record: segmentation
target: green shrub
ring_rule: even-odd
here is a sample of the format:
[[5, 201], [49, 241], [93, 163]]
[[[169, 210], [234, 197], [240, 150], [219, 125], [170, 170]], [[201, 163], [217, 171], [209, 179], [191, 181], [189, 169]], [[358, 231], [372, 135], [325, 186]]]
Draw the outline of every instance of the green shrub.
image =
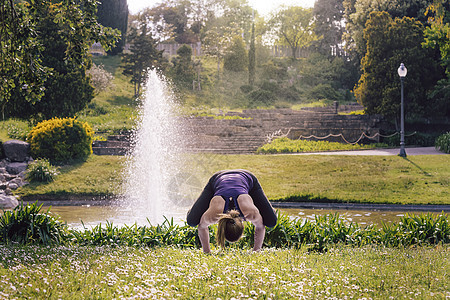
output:
[[250, 85], [242, 85], [241, 87], [240, 85], [240, 90], [244, 93], [246, 94], [251, 92], [253, 89], [254, 88]]
[[85, 114], [91, 116], [98, 116], [105, 115], [109, 113], [109, 110], [105, 107], [101, 105], [94, 103], [96, 102], [92, 102], [88, 104], [86, 109], [84, 111]]
[[262, 79], [279, 81], [288, 78], [287, 67], [283, 65], [283, 62], [278, 60], [274, 61], [275, 60], [271, 60], [261, 66], [261, 75]]
[[300, 99], [301, 93], [293, 86], [290, 87], [281, 89], [280, 89], [278, 93], [278, 98], [282, 99], [291, 103], [298, 102]]
[[308, 92], [308, 96], [312, 99], [322, 99], [335, 100], [339, 100], [341, 97], [337, 91], [329, 84], [319, 84], [314, 87]]
[[56, 118], [38, 123], [30, 132], [27, 139], [30, 144], [31, 149], [31, 153], [34, 158], [47, 158], [53, 163], [69, 162], [75, 160], [85, 160], [92, 152], [93, 131], [87, 123], [81, 122], [73, 118]]
[[49, 214], [49, 209], [45, 214], [40, 213], [43, 204], [37, 206], [37, 202], [30, 205], [25, 205], [22, 203], [13, 210], [11, 211], [4, 211], [0, 218], [0, 242], [7, 244], [13, 243], [24, 244], [42, 244], [46, 245], [53, 244], [59, 244], [65, 240], [65, 236], [68, 231], [66, 223], [61, 223], [58, 219], [50, 215]]
[[230, 71], [239, 72], [247, 70], [248, 62], [248, 54], [241, 36], [235, 36], [232, 41], [232, 45], [228, 49], [228, 51], [224, 58], [224, 69]]
[[440, 136], [436, 139], [435, 146], [437, 150], [447, 153], [450, 153], [450, 132], [447, 132], [447, 133]]
[[[433, 146], [435, 143], [436, 139], [436, 135], [432, 134], [424, 133], [420, 132], [416, 132], [412, 134], [406, 134], [405, 137], [405, 144], [408, 146], [414, 145], [415, 146], [422, 146], [424, 147], [429, 146]], [[400, 142], [400, 135], [398, 134], [387, 138], [383, 138], [383, 143], [385, 143], [389, 145], [390, 146], [399, 146]]]
[[51, 165], [49, 161], [46, 159], [37, 159], [28, 165], [28, 171], [26, 176], [27, 180], [31, 181], [44, 182], [52, 182], [58, 174], [58, 172], [57, 167]]
[[280, 91], [280, 87], [279, 86], [276, 82], [272, 81], [264, 81], [260, 84], [260, 88], [263, 90], [268, 91], [272, 93], [278, 93]]
[[97, 94], [102, 91], [107, 89], [111, 84], [114, 78], [114, 76], [110, 73], [104, 69], [104, 65], [100, 64], [98, 65], [94, 63], [93, 62], [91, 69], [89, 69], [86, 73], [90, 75], [92, 84], [94, 87]]
[[27, 126], [21, 126], [14, 124], [9, 124], [7, 127], [7, 134], [11, 139], [15, 139], [25, 141], [30, 130], [31, 129]]
[[343, 150], [349, 150], [370, 149], [384, 145], [378, 144], [365, 145], [355, 144], [346, 144], [335, 142], [321, 141], [301, 140], [303, 139], [292, 140], [286, 137], [279, 137], [281, 138], [276, 138], [269, 143], [262, 146], [256, 151], [259, 153], [290, 153], [313, 152], [320, 151]]
[[250, 107], [267, 106], [273, 105], [276, 99], [276, 98], [275, 94], [269, 91], [261, 89], [257, 89], [259, 90], [252, 91], [248, 96], [250, 99]]

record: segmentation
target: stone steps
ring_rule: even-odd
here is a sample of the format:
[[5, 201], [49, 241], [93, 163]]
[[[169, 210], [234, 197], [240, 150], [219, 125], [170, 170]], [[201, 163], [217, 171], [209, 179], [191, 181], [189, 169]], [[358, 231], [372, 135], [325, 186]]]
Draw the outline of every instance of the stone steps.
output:
[[[340, 115], [336, 114], [310, 111], [295, 111], [287, 109], [275, 109], [273, 110], [245, 110], [241, 113], [234, 112], [228, 115], [240, 116], [247, 119], [217, 119], [210, 117], [185, 118], [178, 120], [182, 123], [184, 146], [184, 150], [190, 152], [208, 152], [228, 154], [237, 153], [254, 153], [261, 146], [266, 143], [267, 137], [279, 131], [290, 138], [296, 139], [301, 135], [306, 136], [313, 135], [321, 137], [331, 134], [343, 134], [346, 140], [352, 142], [357, 140], [364, 131], [368, 136], [379, 132], [378, 125], [381, 118], [362, 115]], [[94, 153], [100, 155], [125, 155], [130, 149], [130, 133], [109, 137], [107, 141], [98, 141], [94, 143], [93, 148]], [[343, 142], [342, 138], [335, 138], [331, 137], [327, 140]]]
[[94, 141], [92, 145], [93, 154], [100, 155], [126, 155], [131, 148], [130, 141], [130, 135], [113, 135], [108, 137], [107, 141]]

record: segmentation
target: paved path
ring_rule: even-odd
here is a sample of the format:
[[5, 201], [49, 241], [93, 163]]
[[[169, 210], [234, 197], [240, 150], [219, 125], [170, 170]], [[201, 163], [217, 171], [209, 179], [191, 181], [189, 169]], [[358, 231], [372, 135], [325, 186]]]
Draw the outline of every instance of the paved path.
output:
[[[364, 150], [360, 150], [338, 151], [312, 152], [304, 153], [294, 153], [291, 155], [365, 155], [372, 156], [379, 155], [377, 156], [390, 155], [399, 155], [399, 148], [395, 149], [386, 149]], [[412, 148], [405, 148], [407, 156], [420, 155], [447, 155], [447, 154], [436, 150], [434, 147], [416, 147]]]

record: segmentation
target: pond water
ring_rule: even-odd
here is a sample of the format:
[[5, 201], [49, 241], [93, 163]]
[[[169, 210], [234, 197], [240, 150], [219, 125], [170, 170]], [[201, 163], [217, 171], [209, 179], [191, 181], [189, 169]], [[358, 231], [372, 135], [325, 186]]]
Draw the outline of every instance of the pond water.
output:
[[[127, 211], [126, 209], [113, 206], [97, 206], [84, 205], [80, 206], [51, 206], [50, 212], [57, 215], [71, 227], [82, 227], [83, 223], [87, 227], [94, 226], [100, 223], [105, 224], [107, 221], [119, 226], [124, 224], [131, 225], [135, 223], [139, 225], [149, 225], [148, 220], [144, 217], [136, 216], [133, 211]], [[372, 224], [379, 225], [383, 222], [387, 223], [392, 222], [398, 222], [402, 216], [408, 213], [421, 214], [423, 212], [394, 211], [378, 210], [359, 210], [337, 209], [304, 209], [280, 208], [279, 211], [295, 218], [314, 220], [316, 215], [324, 215], [338, 213], [340, 217], [349, 222], [355, 222], [363, 226]], [[166, 217], [170, 220], [172, 218], [175, 223], [184, 224], [188, 208], [181, 207], [177, 210], [171, 211], [171, 215]], [[438, 216], [441, 213], [435, 212], [429, 212]], [[44, 206], [42, 210], [47, 211], [48, 207]]]

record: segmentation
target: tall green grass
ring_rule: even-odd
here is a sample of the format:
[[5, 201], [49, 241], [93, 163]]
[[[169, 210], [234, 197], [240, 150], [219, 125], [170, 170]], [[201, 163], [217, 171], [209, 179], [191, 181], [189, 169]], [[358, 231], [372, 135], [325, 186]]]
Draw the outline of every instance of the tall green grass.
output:
[[[437, 216], [429, 214], [415, 215], [407, 215], [402, 218], [399, 223], [385, 224], [380, 228], [372, 226], [363, 227], [356, 223], [349, 223], [340, 218], [337, 213], [323, 216], [316, 216], [315, 221], [290, 218], [286, 215], [279, 215], [278, 221], [275, 227], [267, 229], [264, 246], [271, 248], [298, 248], [307, 245], [311, 251], [325, 251], [329, 245], [340, 244], [350, 245], [359, 247], [370, 244], [398, 247], [405, 247], [413, 245], [433, 245], [450, 243], [450, 221], [449, 216], [444, 214]], [[145, 226], [129, 225], [118, 227], [109, 222], [104, 225], [100, 224], [92, 228], [71, 229], [46, 213], [40, 214], [41, 207], [36, 204], [22, 205], [12, 211], [6, 211], [0, 218], [0, 224], [1, 242], [26, 244], [31, 243], [39, 243], [43, 244], [60, 243], [100, 246], [104, 245], [121, 246], [141, 246], [156, 247], [175, 246], [181, 248], [194, 248], [200, 246], [196, 228], [185, 225], [176, 224], [171, 220], [166, 219], [162, 224]], [[244, 237], [238, 242], [231, 246], [244, 249], [250, 249], [254, 236], [254, 228], [251, 223], [247, 223], [244, 232]], [[211, 242], [215, 243], [216, 226], [210, 226]]]
[[118, 227], [109, 222], [105, 224], [98, 224], [97, 226], [89, 228], [85, 227], [81, 230], [77, 229], [72, 229], [69, 239], [71, 243], [82, 245], [103, 245], [126, 246], [143, 246], [156, 247], [175, 246], [183, 248], [195, 247], [199, 245], [196, 229], [187, 225], [183, 226], [174, 224], [173, 220], [165, 219], [164, 223], [153, 226], [149, 223], [149, 226], [139, 226], [136, 224]]
[[12, 210], [3, 211], [3, 213], [0, 217], [0, 242], [7, 244], [41, 244], [45, 245], [54, 244], [59, 244], [66, 240], [65, 236], [67, 232], [67, 226], [56, 217], [49, 214], [50, 209], [46, 213], [41, 213], [42, 204], [37, 206], [37, 203], [26, 205], [22, 204]]

